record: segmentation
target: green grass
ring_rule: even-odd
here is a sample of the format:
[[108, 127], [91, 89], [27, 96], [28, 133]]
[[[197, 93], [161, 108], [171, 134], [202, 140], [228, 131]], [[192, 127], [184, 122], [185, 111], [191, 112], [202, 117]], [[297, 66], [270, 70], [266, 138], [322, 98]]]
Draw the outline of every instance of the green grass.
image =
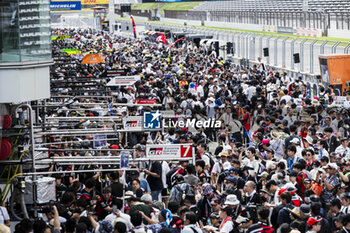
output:
[[[165, 3], [159, 3], [159, 6], [161, 10], [161, 13], [165, 11], [163, 10], [188, 10], [192, 9], [196, 6], [203, 2], [198, 1], [195, 2], [183, 2]], [[139, 10], [149, 10], [149, 9], [153, 10], [158, 8], [158, 3], [145, 3], [141, 4], [134, 4], [132, 5], [132, 9]]]

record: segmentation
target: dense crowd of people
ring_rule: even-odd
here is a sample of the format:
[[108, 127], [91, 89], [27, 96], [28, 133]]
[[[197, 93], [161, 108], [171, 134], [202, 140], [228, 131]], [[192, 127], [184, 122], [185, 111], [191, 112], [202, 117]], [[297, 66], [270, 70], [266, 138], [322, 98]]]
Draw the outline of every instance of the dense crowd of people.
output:
[[[152, 161], [140, 163], [131, 170], [124, 171], [113, 165], [109, 166], [94, 164], [88, 166], [52, 164], [43, 170], [55, 172], [51, 176], [56, 179], [56, 204], [43, 209], [41, 217], [33, 221], [26, 219], [17, 224], [15, 232], [53, 232], [80, 233], [84, 232], [119, 233], [131, 232], [166, 233], [299, 232], [350, 232], [350, 149], [348, 145], [350, 130], [350, 93], [342, 106], [333, 105], [334, 92], [331, 87], [318, 86], [317, 96], [309, 90], [301, 75], [294, 79], [287, 74], [269, 71], [259, 57], [259, 63], [248, 68], [241, 66], [217, 56], [213, 48], [205, 45], [199, 46], [185, 39], [174, 45], [166, 44], [162, 41], [152, 42], [150, 38], [135, 39], [95, 32], [91, 30], [63, 29], [54, 30], [52, 34], [69, 35], [70, 40], [53, 40], [53, 57], [62, 57], [61, 49], [77, 49], [83, 53], [98, 53], [106, 56], [103, 63], [85, 66], [77, 58], [75, 63], [52, 67], [51, 79], [74, 81], [76, 77], [88, 80], [102, 80], [107, 70], [126, 69], [129, 75], [140, 75], [140, 79], [132, 86], [112, 87], [107, 94], [97, 87], [105, 85], [106, 81], [102, 81], [92, 87], [86, 85], [84, 94], [91, 96], [106, 95], [109, 102], [131, 104], [137, 99], [154, 99], [161, 107], [121, 106], [108, 110], [109, 105], [92, 98], [79, 98], [77, 102], [61, 99], [64, 107], [42, 113], [51, 116], [73, 117], [108, 116], [137, 116], [149, 110], [167, 110], [175, 113], [172, 121], [217, 119], [222, 122], [220, 128], [191, 127], [171, 127], [160, 131], [144, 132], [126, 132], [108, 136], [109, 151], [92, 151], [92, 136], [49, 137], [50, 142], [67, 142], [60, 144], [52, 144], [49, 156], [111, 156], [119, 157], [120, 149], [135, 149], [136, 158], [147, 158], [146, 147], [150, 144], [191, 144], [195, 149], [195, 161]], [[76, 125], [60, 125], [60, 129], [116, 128], [105, 120], [78, 121]], [[51, 90], [64, 95], [75, 93], [76, 86], [59, 87], [52, 84]], [[94, 173], [74, 173], [82, 169], [97, 169]], [[81, 103], [96, 103], [93, 107], [87, 107]], [[103, 171], [105, 167], [117, 169], [114, 171]], [[69, 150], [70, 148], [83, 149], [79, 152]], [[58, 171], [73, 171], [59, 175]], [[4, 224], [10, 217], [3, 217]], [[73, 105], [80, 108], [72, 111]]]

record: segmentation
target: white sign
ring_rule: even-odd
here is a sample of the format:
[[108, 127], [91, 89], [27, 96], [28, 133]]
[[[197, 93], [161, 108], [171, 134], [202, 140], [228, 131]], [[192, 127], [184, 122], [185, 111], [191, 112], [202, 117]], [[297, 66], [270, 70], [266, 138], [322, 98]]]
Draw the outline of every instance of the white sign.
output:
[[106, 85], [107, 86], [130, 86], [134, 84], [134, 83], [140, 79], [140, 76], [138, 75], [134, 76], [117, 76], [112, 78]]
[[346, 96], [334, 96], [333, 99], [332, 107], [334, 105], [339, 106], [343, 106], [346, 100]]
[[123, 118], [123, 122], [124, 130], [133, 131], [143, 131], [143, 123], [142, 116], [128, 116], [130, 117]]
[[192, 158], [193, 154], [193, 149], [191, 144], [158, 144], [156, 145], [147, 145], [146, 148], [146, 154], [147, 158], [177, 159], [186, 158]]

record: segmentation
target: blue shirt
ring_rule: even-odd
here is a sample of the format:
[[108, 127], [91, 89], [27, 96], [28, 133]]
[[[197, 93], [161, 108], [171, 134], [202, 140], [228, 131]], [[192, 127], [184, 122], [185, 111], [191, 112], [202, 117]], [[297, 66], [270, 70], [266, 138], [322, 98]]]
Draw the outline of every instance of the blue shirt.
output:
[[[148, 180], [142, 179], [140, 181], [140, 188], [144, 190], [145, 190], [146, 193], [151, 192], [151, 190], [148, 182], [146, 181]], [[128, 184], [128, 189], [131, 190], [132, 190], [130, 181]]]
[[298, 160], [299, 162], [299, 157], [296, 157], [296, 155], [293, 159], [289, 157], [287, 158], [287, 162], [288, 168], [291, 170], [289, 171], [293, 171], [293, 164], [297, 162]]

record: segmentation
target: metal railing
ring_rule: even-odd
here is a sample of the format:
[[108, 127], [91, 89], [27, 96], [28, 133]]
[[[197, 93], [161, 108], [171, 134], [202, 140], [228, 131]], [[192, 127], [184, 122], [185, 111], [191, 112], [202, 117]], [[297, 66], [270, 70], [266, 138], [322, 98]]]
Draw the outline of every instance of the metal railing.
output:
[[[278, 36], [262, 34], [217, 29], [178, 25], [172, 25], [160, 23], [146, 23], [146, 28], [150, 30], [161, 28], [173, 31], [180, 32], [180, 31], [206, 35], [212, 35], [214, 39], [217, 39], [226, 42], [233, 42], [236, 48], [233, 57], [248, 59], [253, 62], [257, 60], [258, 57], [262, 57], [264, 62], [269, 66], [289, 70], [293, 72], [315, 75], [320, 74], [319, 60], [318, 57], [321, 54], [349, 54], [350, 44], [347, 42], [331, 41], [315, 39], [306, 39], [287, 34], [284, 36]], [[294, 53], [299, 53], [300, 63], [295, 64], [293, 57]], [[269, 48], [269, 57], [263, 57], [263, 48]], [[221, 50], [219, 55], [227, 54]]]

